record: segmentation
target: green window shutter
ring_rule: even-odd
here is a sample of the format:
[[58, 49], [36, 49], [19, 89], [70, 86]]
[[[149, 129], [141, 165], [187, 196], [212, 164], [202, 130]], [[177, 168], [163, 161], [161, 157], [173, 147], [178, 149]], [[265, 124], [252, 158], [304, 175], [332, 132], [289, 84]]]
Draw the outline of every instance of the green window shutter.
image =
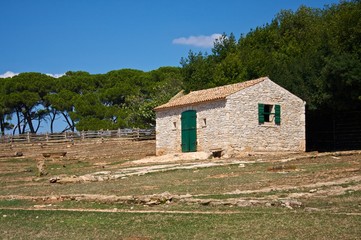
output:
[[278, 125], [280, 125], [281, 121], [281, 106], [279, 105], [275, 105], [275, 123]]
[[264, 104], [258, 104], [258, 119], [260, 124], [264, 123]]

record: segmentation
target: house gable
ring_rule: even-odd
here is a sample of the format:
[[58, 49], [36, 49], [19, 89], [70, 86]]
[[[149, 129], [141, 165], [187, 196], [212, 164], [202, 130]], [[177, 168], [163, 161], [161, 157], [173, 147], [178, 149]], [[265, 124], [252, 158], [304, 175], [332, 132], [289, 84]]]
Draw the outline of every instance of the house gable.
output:
[[[231, 134], [227, 136], [236, 148], [245, 151], [305, 151], [305, 102], [282, 87], [267, 79], [261, 83], [228, 96], [225, 111], [229, 116], [229, 121], [223, 123]], [[272, 120], [259, 122], [259, 104], [272, 106]], [[278, 114], [279, 119], [276, 118], [276, 111], [279, 111]]]
[[[288, 90], [284, 88], [272, 81], [267, 77], [265, 77], [263, 81], [258, 83], [257, 85], [253, 85], [248, 88], [250, 89], [254, 89], [252, 88], [258, 89], [259, 93], [259, 97], [263, 97], [261, 96], [263, 95], [269, 94], [278, 95], [278, 98], [282, 99], [283, 98], [292, 99], [292, 101], [297, 101], [302, 103], [304, 102], [302, 99], [288, 91]], [[228, 100], [232, 95], [239, 94], [239, 91], [236, 92], [227, 96]], [[242, 90], [243, 94], [248, 94], [247, 89], [243, 89], [245, 90]]]

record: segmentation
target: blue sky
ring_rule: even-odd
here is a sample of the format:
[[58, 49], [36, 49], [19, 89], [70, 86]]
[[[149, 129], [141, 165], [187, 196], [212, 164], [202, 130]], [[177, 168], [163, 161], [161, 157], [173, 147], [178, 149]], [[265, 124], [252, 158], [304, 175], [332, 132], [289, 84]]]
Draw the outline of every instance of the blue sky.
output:
[[338, 3], [338, 0], [227, 0], [220, 1], [210, 0], [186, 0], [180, 1], [158, 0], [46, 0], [0, 0], [0, 77], [14, 73], [29, 72], [38, 72], [52, 74], [62, 74], [69, 70], [74, 71], [82, 70], [92, 73], [105, 73], [112, 70], [130, 68], [148, 71], [164, 66], [179, 66], [180, 58], [187, 56], [190, 49], [194, 51], [211, 51], [211, 43], [218, 34], [233, 32], [237, 38], [251, 29], [270, 22], [280, 10], [285, 9], [295, 10], [302, 5], [321, 8], [328, 4]]

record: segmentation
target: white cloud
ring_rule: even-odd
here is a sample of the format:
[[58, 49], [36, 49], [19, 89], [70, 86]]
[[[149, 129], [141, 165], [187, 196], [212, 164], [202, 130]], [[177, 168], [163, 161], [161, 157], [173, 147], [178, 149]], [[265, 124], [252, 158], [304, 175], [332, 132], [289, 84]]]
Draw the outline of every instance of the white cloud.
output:
[[215, 40], [220, 38], [223, 35], [221, 34], [216, 33], [209, 36], [199, 35], [201, 36], [191, 36], [187, 38], [185, 37], [177, 38], [172, 41], [173, 44], [188, 45], [194, 46], [198, 47], [209, 48], [213, 47], [214, 45]]
[[0, 74], [0, 78], [9, 78], [10, 76], [10, 78], [16, 75], [18, 75], [18, 73], [10, 72], [12, 71], [8, 71], [3, 74]]
[[[4, 74], [0, 74], [0, 78], [10, 78], [19, 74], [20, 73], [16, 73], [9, 71], [5, 72]], [[61, 74], [52, 74], [46, 73], [46, 75], [56, 78], [58, 78], [66, 74], [63, 73]]]
[[64, 74], [51, 74], [47, 73], [45, 74], [54, 78], [58, 78], [66, 74], [62, 73]]

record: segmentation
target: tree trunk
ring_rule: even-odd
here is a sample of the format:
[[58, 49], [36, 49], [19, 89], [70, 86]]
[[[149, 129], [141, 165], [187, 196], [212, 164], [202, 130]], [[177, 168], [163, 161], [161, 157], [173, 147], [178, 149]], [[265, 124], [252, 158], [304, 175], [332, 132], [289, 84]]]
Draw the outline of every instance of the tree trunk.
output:
[[26, 109], [25, 114], [24, 112], [24, 116], [29, 126], [30, 131], [31, 133], [35, 133], [34, 127], [32, 121], [30, 110]]
[[24, 123], [22, 128], [22, 132], [21, 130], [22, 134], [24, 134], [26, 130], [27, 122], [25, 118], [24, 117], [24, 121], [23, 119]]
[[62, 114], [64, 117], [69, 127], [72, 131], [73, 133], [75, 129], [74, 122], [71, 118], [70, 120], [70, 117], [67, 116], [67, 113], [66, 115], [63, 111]]
[[[22, 134], [21, 129], [21, 124], [20, 126], [21, 122], [20, 117], [20, 113], [17, 109], [16, 111], [17, 121], [17, 126], [19, 135]], [[14, 130], [15, 132], [16, 127]], [[14, 136], [14, 131], [13, 134]]]
[[37, 133], [40, 127], [41, 122], [41, 118], [39, 115], [38, 119], [38, 123], [37, 127], [35, 131], [35, 133]]
[[[53, 133], [53, 128], [54, 122], [56, 118], [57, 112], [56, 110], [52, 109], [50, 112], [50, 119], [51, 117], [50, 122], [51, 120], [50, 125], [50, 132]], [[51, 116], [51, 112], [53, 115], [54, 116]]]
[[5, 134], [5, 123], [4, 118], [1, 114], [0, 118], [0, 122], [1, 134], [3, 137]]

